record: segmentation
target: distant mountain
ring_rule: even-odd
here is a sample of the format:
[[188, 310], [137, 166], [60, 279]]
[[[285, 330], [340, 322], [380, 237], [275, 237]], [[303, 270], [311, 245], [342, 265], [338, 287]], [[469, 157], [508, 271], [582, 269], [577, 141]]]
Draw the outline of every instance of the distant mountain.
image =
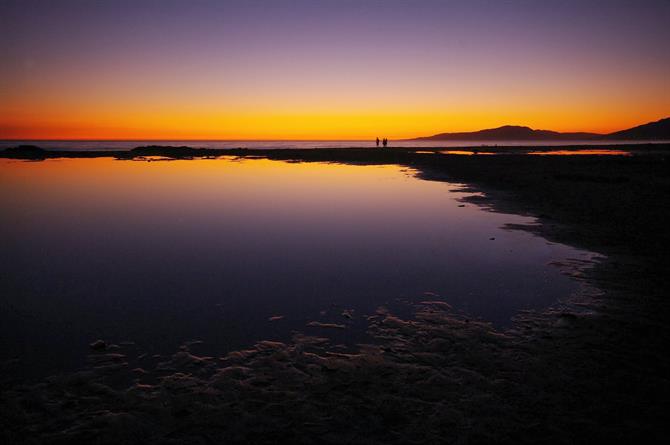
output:
[[602, 135], [594, 133], [579, 132], [571, 133], [563, 133], [547, 130], [535, 130], [525, 126], [517, 126], [507, 125], [501, 127], [470, 132], [446, 133], [442, 133], [426, 137], [416, 138], [412, 140], [440, 140], [463, 141], [513, 140], [514, 141], [539, 140], [587, 140], [600, 138]]
[[665, 118], [660, 120], [609, 134], [602, 134], [582, 132], [564, 133], [547, 130], [535, 130], [525, 126], [516, 126], [508, 125], [491, 129], [487, 129], [471, 132], [442, 133], [431, 136], [415, 138], [411, 140], [458, 141], [553, 141], [559, 140], [568, 141], [591, 140], [670, 140], [670, 118]]
[[607, 139], [630, 140], [670, 140], [670, 118], [665, 118], [658, 121], [645, 124], [628, 129], [612, 133], [603, 137]]

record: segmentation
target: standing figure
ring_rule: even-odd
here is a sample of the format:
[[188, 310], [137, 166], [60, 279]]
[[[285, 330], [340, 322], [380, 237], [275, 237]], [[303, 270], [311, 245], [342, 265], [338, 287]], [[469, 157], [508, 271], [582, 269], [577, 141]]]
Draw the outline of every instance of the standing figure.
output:
[[380, 141], [378, 137], [376, 139], [376, 146], [379, 147]]
[[387, 146], [388, 141], [387, 138], [384, 138], [383, 141], [383, 147], [386, 148]]

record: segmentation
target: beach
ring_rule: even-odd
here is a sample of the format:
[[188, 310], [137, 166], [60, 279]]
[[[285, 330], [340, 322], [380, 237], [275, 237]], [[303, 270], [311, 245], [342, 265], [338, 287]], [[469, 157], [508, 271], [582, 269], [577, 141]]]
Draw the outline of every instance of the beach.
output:
[[[295, 333], [290, 342], [264, 341], [221, 357], [201, 356], [198, 343], [185, 344], [171, 356], [152, 359], [138, 354], [131, 345], [92, 344], [89, 365], [80, 371], [53, 376], [37, 383], [3, 387], [0, 405], [3, 443], [275, 443], [282, 440], [297, 443], [503, 443], [661, 442], [668, 414], [670, 362], [664, 352], [668, 337], [667, 268], [668, 233], [664, 226], [670, 211], [664, 199], [670, 189], [667, 144], [648, 147], [616, 147], [635, 153], [631, 156], [448, 155], [403, 149], [258, 150], [204, 151], [155, 147], [129, 153], [32, 153], [32, 158], [107, 156], [148, 161], [205, 156], [257, 157], [293, 162], [321, 162], [359, 165], [394, 164], [413, 168], [421, 179], [462, 183], [464, 189], [475, 192], [464, 204], [480, 206], [488, 210], [534, 216], [538, 223], [508, 229], [530, 231], [551, 241], [586, 248], [603, 256], [599, 261], [563, 263], [562, 270], [585, 283], [585, 290], [545, 310], [519, 312], [510, 328], [500, 329], [452, 310], [444, 300], [428, 295], [414, 306], [413, 316], [399, 317], [384, 306], [368, 317], [368, 330], [374, 342], [343, 351], [319, 333]], [[319, 326], [325, 332], [338, 326]]]

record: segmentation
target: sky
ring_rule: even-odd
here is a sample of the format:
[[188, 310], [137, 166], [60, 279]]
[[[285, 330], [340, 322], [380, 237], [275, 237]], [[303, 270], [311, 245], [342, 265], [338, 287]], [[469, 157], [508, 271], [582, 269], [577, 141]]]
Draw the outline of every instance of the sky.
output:
[[313, 0], [179, 1], [66, 1], [0, 0], [0, 139], [355, 139], [379, 137], [406, 138], [452, 131], [470, 131], [510, 124], [562, 131], [609, 132], [670, 116], [670, 0], [642, 1], [482, 1]]

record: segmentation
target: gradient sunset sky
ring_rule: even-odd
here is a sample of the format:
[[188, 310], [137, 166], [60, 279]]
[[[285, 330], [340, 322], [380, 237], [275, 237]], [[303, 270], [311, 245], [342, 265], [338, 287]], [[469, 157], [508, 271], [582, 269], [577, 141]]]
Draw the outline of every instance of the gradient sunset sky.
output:
[[670, 116], [670, 1], [394, 1], [348, 0], [234, 1], [0, 1], [0, 139], [356, 139], [381, 135], [399, 139], [448, 131], [468, 131], [510, 124], [563, 131], [613, 131]]

